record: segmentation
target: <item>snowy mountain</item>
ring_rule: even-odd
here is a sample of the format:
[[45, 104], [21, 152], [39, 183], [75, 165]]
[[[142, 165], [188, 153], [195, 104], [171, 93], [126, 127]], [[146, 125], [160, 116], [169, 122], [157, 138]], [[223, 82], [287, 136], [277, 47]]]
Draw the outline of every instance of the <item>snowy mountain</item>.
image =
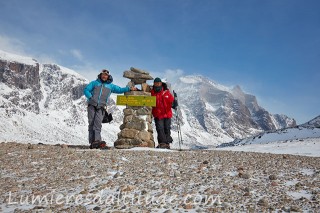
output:
[[[0, 141], [11, 141], [37, 143], [50, 143], [87, 144], [87, 123], [86, 100], [83, 94], [83, 89], [89, 81], [74, 71], [55, 64], [40, 64], [34, 59], [27, 57], [19, 56], [0, 51]], [[288, 127], [296, 125], [294, 120], [284, 115], [273, 115], [258, 105], [255, 96], [244, 93], [239, 86], [232, 88], [225, 87], [200, 76], [184, 76], [171, 86], [178, 94], [180, 107], [178, 113], [184, 140], [184, 147], [215, 145], [231, 141], [237, 138], [244, 138], [264, 131]], [[109, 105], [109, 111], [113, 113], [114, 121], [110, 124], [104, 124], [102, 135], [109, 145], [113, 145], [123, 118], [122, 111], [123, 107], [116, 106], [114, 101], [116, 96], [112, 95]], [[173, 139], [177, 141], [176, 115], [173, 120]], [[174, 148], [179, 144], [173, 143]]]
[[230, 141], [236, 138], [243, 138], [257, 134], [266, 131], [296, 126], [295, 120], [283, 115], [273, 115], [258, 105], [256, 97], [252, 95], [244, 93], [239, 86], [232, 88], [225, 87], [201, 76], [186, 76], [181, 78], [172, 86], [178, 94], [181, 108], [181, 116], [184, 118], [183, 123], [183, 131], [188, 137], [198, 141], [204, 138], [206, 139], [201, 141], [203, 145], [208, 145], [219, 144], [225, 141]]
[[[40, 64], [36, 60], [26, 57], [19, 56], [0, 51], [0, 141], [11, 141], [37, 143], [48, 143], [87, 144], [87, 133], [86, 100], [83, 94], [83, 90], [88, 81], [83, 77], [77, 73], [64, 67], [53, 64]], [[116, 140], [118, 129], [118, 125], [104, 124], [106, 126], [103, 131], [104, 138], [110, 138], [110, 142]], [[110, 110], [115, 116], [115, 122], [120, 123], [122, 114], [122, 110], [115, 107], [115, 103], [112, 99]]]
[[300, 125], [300, 126], [304, 127], [315, 128], [320, 128], [320, 116], [318, 116], [313, 119], [309, 121], [304, 124]]

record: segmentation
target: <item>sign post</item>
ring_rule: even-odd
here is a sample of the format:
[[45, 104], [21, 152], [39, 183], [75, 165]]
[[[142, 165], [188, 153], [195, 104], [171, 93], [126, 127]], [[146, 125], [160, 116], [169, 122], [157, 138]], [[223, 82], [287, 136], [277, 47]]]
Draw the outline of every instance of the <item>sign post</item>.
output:
[[154, 96], [141, 96], [123, 95], [118, 95], [117, 98], [116, 103], [117, 105], [134, 106], [147, 106], [152, 107], [156, 106], [156, 97]]

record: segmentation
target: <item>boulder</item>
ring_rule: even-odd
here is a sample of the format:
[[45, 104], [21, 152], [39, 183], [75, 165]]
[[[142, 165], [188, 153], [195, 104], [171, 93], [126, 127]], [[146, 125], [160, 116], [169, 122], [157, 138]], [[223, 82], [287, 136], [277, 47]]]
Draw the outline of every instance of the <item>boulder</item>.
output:
[[131, 79], [140, 79], [149, 80], [153, 80], [153, 77], [147, 74], [135, 73], [137, 72], [129, 71], [125, 71], [123, 75], [123, 77]]
[[150, 73], [149, 72], [136, 68], [132, 67], [129, 69], [133, 72], [143, 74], [149, 75]]
[[130, 129], [126, 128], [122, 130], [121, 133], [121, 137], [126, 138], [132, 138], [132, 139], [136, 137], [138, 135], [139, 131], [135, 129]]

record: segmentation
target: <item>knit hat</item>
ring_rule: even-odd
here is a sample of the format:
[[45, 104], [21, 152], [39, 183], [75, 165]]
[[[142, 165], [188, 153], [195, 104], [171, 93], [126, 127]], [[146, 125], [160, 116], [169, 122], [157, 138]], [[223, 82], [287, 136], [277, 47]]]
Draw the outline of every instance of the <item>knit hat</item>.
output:
[[109, 73], [109, 70], [105, 69], [104, 68], [101, 72], [102, 75], [104, 73], [109, 75], [110, 71]]
[[160, 78], [158, 77], [154, 79], [154, 83], [158, 82], [162, 82]]

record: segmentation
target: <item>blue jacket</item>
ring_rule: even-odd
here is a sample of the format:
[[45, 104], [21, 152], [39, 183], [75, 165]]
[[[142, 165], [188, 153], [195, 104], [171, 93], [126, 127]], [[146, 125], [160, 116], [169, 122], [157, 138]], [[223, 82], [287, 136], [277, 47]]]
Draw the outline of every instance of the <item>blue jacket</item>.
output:
[[104, 107], [107, 103], [111, 93], [116, 93], [120, 94], [125, 92], [129, 92], [130, 90], [129, 86], [122, 88], [116, 85], [112, 84], [112, 76], [111, 79], [104, 83], [99, 79], [96, 80], [91, 82], [86, 86], [84, 90], [84, 94], [88, 100], [88, 104], [98, 107]]

